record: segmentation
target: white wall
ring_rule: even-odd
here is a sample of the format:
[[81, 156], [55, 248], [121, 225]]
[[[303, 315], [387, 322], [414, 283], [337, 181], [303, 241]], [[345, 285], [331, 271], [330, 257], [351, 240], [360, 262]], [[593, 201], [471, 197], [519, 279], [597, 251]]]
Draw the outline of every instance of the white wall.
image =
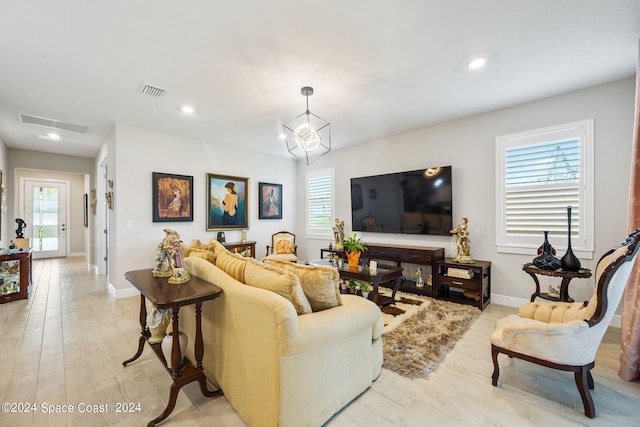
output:
[[[345, 220], [346, 233], [351, 231], [350, 192], [350, 177], [361, 176], [447, 165], [453, 165], [454, 211], [454, 223], [462, 216], [468, 216], [473, 258], [492, 261], [492, 301], [506, 304], [520, 304], [534, 292], [534, 283], [521, 269], [523, 264], [532, 260], [535, 254], [528, 256], [497, 253], [495, 242], [495, 137], [501, 135], [591, 118], [595, 118], [595, 260], [581, 260], [584, 266], [593, 269], [600, 255], [620, 242], [626, 235], [626, 226], [630, 161], [633, 132], [635, 79], [630, 78], [501, 110], [438, 125], [371, 142], [347, 149], [332, 152], [310, 166], [298, 165], [301, 183], [306, 171], [334, 167], [336, 180], [336, 217]], [[366, 242], [445, 247], [445, 256], [455, 255], [455, 246], [452, 237], [391, 235], [374, 233], [362, 233]], [[298, 244], [300, 257], [306, 259], [319, 258], [319, 249], [328, 245], [330, 239], [318, 240], [306, 239], [304, 232], [305, 197], [303, 185], [298, 190]], [[593, 280], [574, 279], [569, 288], [570, 295], [578, 301], [589, 299], [594, 285]], [[567, 243], [555, 241], [550, 235], [551, 244], [561, 246]], [[542, 281], [542, 285], [559, 283]], [[544, 239], [540, 231], [540, 243]]]
[[[257, 258], [262, 258], [272, 234], [279, 230], [296, 230], [296, 198], [297, 174], [296, 163], [293, 159], [274, 157], [243, 150], [240, 145], [236, 148], [174, 134], [151, 130], [118, 123], [115, 128], [114, 147], [108, 151], [109, 163], [109, 177], [114, 180], [114, 207], [112, 211], [109, 280], [117, 296], [126, 295], [130, 286], [123, 276], [126, 271], [153, 267], [156, 246], [164, 236], [163, 228], [174, 228], [188, 245], [192, 239], [199, 239], [205, 242], [215, 238], [217, 231], [206, 231], [206, 174], [210, 173], [249, 177], [249, 228], [247, 232], [248, 240], [256, 241]], [[152, 222], [152, 172], [158, 172], [194, 176], [194, 222]], [[259, 220], [257, 207], [258, 193], [258, 182], [283, 183], [283, 220]], [[225, 231], [227, 242], [240, 241], [241, 231]]]

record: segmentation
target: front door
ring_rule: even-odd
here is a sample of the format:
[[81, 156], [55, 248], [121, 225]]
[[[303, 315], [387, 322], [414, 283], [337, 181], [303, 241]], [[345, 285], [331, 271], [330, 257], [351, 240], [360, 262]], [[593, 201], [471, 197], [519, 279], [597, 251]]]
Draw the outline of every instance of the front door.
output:
[[31, 238], [31, 244], [34, 258], [66, 257], [67, 251], [67, 230], [66, 203], [67, 184], [63, 182], [43, 181], [25, 179], [24, 206], [24, 216], [27, 227], [25, 231], [25, 237]]

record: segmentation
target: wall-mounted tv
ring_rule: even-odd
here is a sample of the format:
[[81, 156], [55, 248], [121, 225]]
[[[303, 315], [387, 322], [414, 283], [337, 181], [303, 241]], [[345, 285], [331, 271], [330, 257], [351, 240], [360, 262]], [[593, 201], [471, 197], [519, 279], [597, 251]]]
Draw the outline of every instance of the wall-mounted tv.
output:
[[452, 210], [452, 175], [451, 166], [446, 166], [364, 177], [351, 178], [351, 194], [352, 228], [355, 231], [408, 234], [441, 235], [450, 235], [450, 231], [453, 227]]

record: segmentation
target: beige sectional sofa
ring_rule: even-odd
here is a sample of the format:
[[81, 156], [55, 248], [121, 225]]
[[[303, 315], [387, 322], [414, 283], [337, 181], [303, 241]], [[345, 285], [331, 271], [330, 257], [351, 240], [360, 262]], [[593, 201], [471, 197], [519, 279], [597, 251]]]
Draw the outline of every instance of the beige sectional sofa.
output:
[[[185, 250], [185, 265], [191, 274], [217, 285], [224, 290], [220, 298], [203, 303], [202, 322], [205, 350], [203, 365], [208, 379], [222, 389], [226, 398], [249, 426], [289, 427], [320, 426], [371, 385], [381, 372], [383, 319], [377, 306], [363, 297], [339, 294], [336, 272], [328, 267], [317, 269], [290, 264], [289, 271], [238, 257], [211, 241], [205, 249]], [[193, 362], [193, 342], [195, 335], [194, 306], [188, 306], [180, 310], [180, 326], [189, 337], [187, 356]], [[303, 283], [314, 288], [307, 289], [313, 304], [299, 291]]]

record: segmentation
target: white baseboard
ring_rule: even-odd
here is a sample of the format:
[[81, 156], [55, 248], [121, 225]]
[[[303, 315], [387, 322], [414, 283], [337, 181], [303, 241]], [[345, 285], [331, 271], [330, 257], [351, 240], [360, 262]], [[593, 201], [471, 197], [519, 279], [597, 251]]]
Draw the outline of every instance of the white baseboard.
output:
[[[518, 308], [531, 301], [529, 299], [525, 299], [502, 295], [496, 294], [491, 294], [491, 302], [500, 305]], [[621, 315], [615, 313], [609, 326], [620, 328], [621, 326]]]
[[133, 287], [129, 287], [122, 289], [116, 289], [109, 281], [108, 286], [108, 290], [109, 294], [112, 298], [117, 299], [125, 298], [140, 295], [139, 291]]
[[71, 252], [66, 255], [69, 257], [84, 257], [86, 260], [87, 258], [87, 256], [85, 252]]

